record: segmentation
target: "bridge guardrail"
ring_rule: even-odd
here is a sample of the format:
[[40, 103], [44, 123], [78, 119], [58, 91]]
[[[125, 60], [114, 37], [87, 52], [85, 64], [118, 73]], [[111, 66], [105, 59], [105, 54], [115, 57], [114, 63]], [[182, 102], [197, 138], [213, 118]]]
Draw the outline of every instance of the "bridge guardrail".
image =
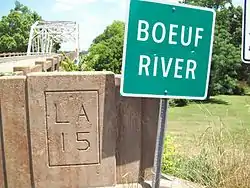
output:
[[28, 54], [25, 52], [16, 52], [14, 53], [0, 53], [0, 58], [12, 57], [23, 56], [31, 56], [46, 55], [52, 55], [57, 53], [32, 53]]
[[[6, 57], [6, 53], [4, 54], [0, 54], [0, 78], [1, 76], [10, 75], [26, 75], [27, 73], [34, 72], [44, 72], [59, 71], [60, 64], [64, 59], [66, 55], [67, 56], [72, 60], [76, 59], [75, 58], [75, 53], [68, 52], [64, 52], [65, 56], [61, 54], [55, 54], [57, 53], [51, 54], [38, 53], [31, 55], [27, 55], [27, 53], [8, 53], [9, 55], [10, 56]], [[30, 63], [28, 63], [24, 60], [30, 61]]]

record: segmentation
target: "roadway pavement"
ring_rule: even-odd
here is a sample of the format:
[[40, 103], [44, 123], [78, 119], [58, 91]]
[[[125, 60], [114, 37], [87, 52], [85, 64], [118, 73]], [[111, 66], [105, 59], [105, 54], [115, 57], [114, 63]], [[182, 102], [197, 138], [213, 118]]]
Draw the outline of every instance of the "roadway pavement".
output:
[[50, 55], [45, 56], [20, 56], [16, 57], [0, 58], [0, 72], [13, 72], [13, 67], [18, 66], [26, 66], [35, 65], [35, 61], [45, 61], [47, 57], [48, 58], [54, 56], [52, 55]]

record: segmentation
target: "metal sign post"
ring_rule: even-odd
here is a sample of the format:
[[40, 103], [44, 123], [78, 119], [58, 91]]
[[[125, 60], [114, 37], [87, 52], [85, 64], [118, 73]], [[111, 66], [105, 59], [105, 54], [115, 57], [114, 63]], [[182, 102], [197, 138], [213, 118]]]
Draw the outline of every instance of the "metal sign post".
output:
[[160, 184], [161, 175], [161, 171], [162, 157], [164, 146], [165, 130], [167, 127], [168, 108], [168, 99], [161, 99], [160, 102], [159, 114], [158, 123], [157, 137], [155, 150], [154, 163], [154, 174], [152, 184], [152, 188], [159, 188]]

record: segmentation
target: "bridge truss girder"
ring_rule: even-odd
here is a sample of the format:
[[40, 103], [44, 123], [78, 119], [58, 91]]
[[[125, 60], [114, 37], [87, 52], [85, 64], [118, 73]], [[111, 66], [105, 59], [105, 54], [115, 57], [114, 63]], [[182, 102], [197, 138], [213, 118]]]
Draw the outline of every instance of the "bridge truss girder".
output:
[[36, 21], [32, 26], [30, 32], [29, 42], [27, 51], [27, 55], [34, 54], [51, 54], [53, 49], [53, 45], [57, 43], [62, 43], [71, 42], [75, 43], [75, 50], [77, 58], [76, 58], [78, 62], [79, 58], [79, 26], [76, 22], [66, 21]]

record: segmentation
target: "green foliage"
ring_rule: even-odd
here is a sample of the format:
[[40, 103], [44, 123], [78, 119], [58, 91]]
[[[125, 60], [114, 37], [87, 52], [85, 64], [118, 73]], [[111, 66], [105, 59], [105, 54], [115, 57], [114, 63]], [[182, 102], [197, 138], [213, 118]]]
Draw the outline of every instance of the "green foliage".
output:
[[80, 54], [80, 58], [79, 63], [80, 70], [89, 71], [95, 71], [94, 68], [92, 68], [89, 64], [91, 63], [87, 63], [87, 59], [88, 57], [87, 53], [83, 54]]
[[213, 52], [212, 65], [212, 69], [210, 78], [209, 95], [226, 94], [235, 94], [240, 95], [245, 93], [244, 88], [242, 88], [239, 81], [245, 81], [249, 80], [249, 76], [250, 72], [246, 67], [241, 61], [241, 52], [240, 45], [241, 47], [242, 7], [233, 7], [231, 0], [188, 0], [187, 3], [195, 5], [213, 8], [216, 10], [216, 24], [215, 31]]
[[164, 146], [162, 161], [162, 172], [166, 174], [174, 174], [177, 169], [177, 164], [175, 160], [176, 158], [177, 153], [176, 152], [176, 147], [175, 147], [173, 138], [171, 136], [167, 135], [165, 139]]
[[17, 74], [14, 72], [0, 72], [0, 77], [3, 76], [12, 76]]
[[227, 4], [231, 4], [232, 6], [232, 0], [186, 0], [186, 3], [194, 5], [206, 7], [211, 8], [215, 8], [213, 9], [218, 10], [220, 8], [225, 8], [226, 3]]
[[212, 78], [211, 86], [212, 90], [211, 93], [212, 95], [219, 94], [240, 94], [244, 93], [244, 89], [240, 87], [239, 80], [242, 79], [248, 79], [240, 76], [242, 75], [241, 70], [242, 65], [241, 58], [240, 47], [241, 38], [239, 38], [240, 33], [239, 32], [239, 28], [241, 28], [241, 23], [235, 21], [235, 19], [240, 19], [242, 12], [241, 8], [235, 9], [233, 6], [229, 9], [225, 9], [217, 12], [217, 18], [218, 22], [216, 26], [215, 33], [215, 39], [213, 51], [212, 68], [211, 78]]
[[164, 149], [162, 167], [162, 171], [163, 173], [172, 175], [176, 177], [194, 182], [209, 188], [247, 188], [250, 184], [250, 171], [249, 164], [250, 160], [249, 155], [250, 155], [249, 138], [249, 130], [243, 129], [237, 134], [233, 134], [230, 130], [222, 128], [219, 130], [208, 129], [203, 134], [201, 138], [196, 142], [200, 149], [199, 150], [196, 155], [182, 154], [177, 151], [173, 138], [169, 135], [165, 142]]
[[59, 43], [54, 43], [53, 48], [52, 46], [52, 51], [56, 52], [57, 53], [59, 52], [57, 51], [61, 48], [61, 44]]
[[81, 69], [79, 65], [78, 67], [78, 65], [73, 62], [75, 61], [70, 60], [70, 58], [64, 54], [63, 53], [64, 59], [61, 63], [61, 66], [64, 71], [70, 72], [75, 71], [80, 71]]
[[218, 187], [219, 181], [219, 170], [211, 164], [211, 162], [205, 151], [203, 151], [198, 155], [191, 158], [190, 158], [183, 156], [179, 156], [176, 160], [176, 171], [174, 171], [173, 175], [183, 179], [189, 180], [189, 181], [201, 184], [208, 187], [213, 188]]
[[26, 6], [25, 6], [18, 1], [16, 1], [15, 4], [15, 8], [10, 10], [9, 14], [7, 16], [3, 16], [1, 20], [0, 21], [0, 53], [7, 52], [26, 52], [27, 50], [29, 35], [30, 29], [32, 25], [36, 21], [41, 20], [41, 18], [36, 12], [32, 11]]
[[115, 72], [113, 73], [119, 74], [121, 70], [122, 58], [123, 47], [124, 33], [124, 28], [125, 26], [123, 22], [119, 21], [114, 21], [111, 25], [106, 28], [103, 34], [100, 35], [94, 39], [93, 43], [90, 48], [89, 51], [84, 60], [84, 70], [89, 69], [99, 71], [105, 70]]
[[169, 100], [169, 105], [173, 107], [182, 107], [188, 105], [189, 101], [185, 99], [173, 99]]

